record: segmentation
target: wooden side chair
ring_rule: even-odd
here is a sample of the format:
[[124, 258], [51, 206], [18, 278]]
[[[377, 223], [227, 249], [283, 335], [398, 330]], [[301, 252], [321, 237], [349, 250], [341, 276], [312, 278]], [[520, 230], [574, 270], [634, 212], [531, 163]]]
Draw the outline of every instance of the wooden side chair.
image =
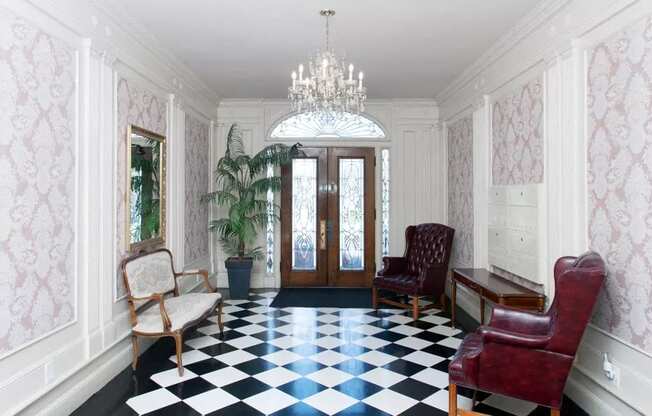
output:
[[[124, 259], [121, 265], [124, 282], [126, 287], [132, 327], [133, 360], [132, 369], [137, 369], [139, 351], [137, 337], [157, 337], [169, 336], [175, 339], [177, 365], [179, 376], [183, 375], [182, 355], [183, 331], [199, 323], [214, 313], [217, 307], [218, 324], [221, 336], [223, 332], [222, 309], [222, 296], [210, 285], [207, 270], [191, 270], [183, 272], [175, 272], [171, 252], [164, 248], [147, 253], [143, 253]], [[201, 275], [208, 293], [192, 293], [180, 294], [177, 281], [180, 276]]]

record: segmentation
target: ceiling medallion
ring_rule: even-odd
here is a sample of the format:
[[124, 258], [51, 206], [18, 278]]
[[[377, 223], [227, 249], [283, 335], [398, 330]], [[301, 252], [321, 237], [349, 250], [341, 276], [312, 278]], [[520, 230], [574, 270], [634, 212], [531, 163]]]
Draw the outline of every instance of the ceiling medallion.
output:
[[305, 68], [303, 64], [298, 65], [298, 71], [291, 72], [292, 85], [288, 88], [289, 92], [288, 97], [290, 101], [292, 110], [296, 112], [327, 112], [332, 113], [353, 112], [358, 113], [364, 111], [364, 105], [366, 98], [366, 89], [363, 85], [364, 74], [360, 70], [357, 80], [353, 77], [354, 65], [349, 62], [347, 75], [344, 62], [337, 57], [334, 51], [330, 46], [329, 31], [329, 18], [335, 15], [334, 9], [320, 10], [320, 15], [326, 18], [325, 33], [325, 48], [317, 52], [315, 56], [309, 61], [307, 74], [304, 73]]

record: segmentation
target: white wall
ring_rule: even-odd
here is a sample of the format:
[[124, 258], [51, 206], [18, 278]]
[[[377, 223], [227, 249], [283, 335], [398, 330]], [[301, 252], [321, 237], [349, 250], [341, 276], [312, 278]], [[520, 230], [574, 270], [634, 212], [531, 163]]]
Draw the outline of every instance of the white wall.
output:
[[[118, 141], [124, 139], [117, 134], [116, 94], [117, 80], [121, 77], [128, 78], [169, 103], [166, 122], [169, 147], [169, 201], [177, 194], [183, 195], [183, 129], [184, 114], [188, 111], [202, 115], [206, 121], [214, 117], [218, 98], [185, 67], [151, 39], [143, 40], [143, 29], [135, 30], [128, 18], [108, 9], [102, 2], [82, 2], [71, 0], [41, 0], [37, 2], [17, 0], [0, 0], [1, 5], [50, 35], [63, 40], [74, 47], [78, 63], [75, 91], [76, 103], [75, 110], [76, 158], [75, 201], [76, 213], [74, 266], [76, 271], [74, 308], [76, 319], [70, 324], [11, 351], [0, 359], [0, 400], [3, 414], [67, 415], [109, 380], [130, 363], [131, 346], [127, 337], [130, 332], [126, 300], [115, 300], [114, 293], [117, 266], [116, 251], [116, 223], [123, 220], [116, 215], [116, 182], [118, 161], [127, 156], [118, 152]], [[183, 207], [171, 202], [168, 208], [168, 246], [176, 253], [183, 253]], [[185, 287], [188, 291], [197, 282], [187, 282]]]
[[[487, 267], [487, 188], [491, 182], [483, 178], [490, 178], [491, 142], [491, 102], [537, 74], [544, 74], [544, 186], [545, 222], [541, 240], [545, 245], [545, 260], [548, 276], [552, 277], [552, 264], [561, 255], [576, 255], [588, 249], [587, 219], [585, 101], [586, 54], [591, 47], [610, 34], [622, 29], [632, 22], [652, 13], [652, 2], [625, 0], [555, 0], [541, 2], [535, 9], [516, 25], [437, 97], [442, 120], [447, 122], [469, 112], [474, 113], [474, 169], [476, 174], [475, 191], [475, 247], [477, 267]], [[627, 415], [652, 414], [652, 401], [649, 396], [652, 386], [652, 356], [641, 349], [590, 324], [579, 351], [574, 371], [567, 386], [566, 393], [592, 415]], [[619, 383], [610, 383], [601, 371], [601, 355], [604, 351], [609, 353], [620, 372]], [[462, 292], [459, 300], [462, 307], [476, 316], [479, 312], [476, 298]], [[549, 277], [546, 287], [551, 296], [552, 283]]]
[[[381, 124], [387, 135], [386, 139], [374, 141], [331, 140], [325, 141], [299, 140], [304, 146], [363, 146], [375, 148], [378, 162], [376, 168], [376, 206], [378, 214], [376, 224], [376, 258], [379, 265], [381, 256], [380, 237], [380, 149], [390, 148], [390, 255], [402, 255], [404, 250], [404, 232], [407, 225], [425, 222], [446, 222], [445, 176], [445, 150], [438, 125], [438, 108], [433, 100], [399, 100], [371, 101], [367, 104], [366, 113]], [[276, 122], [289, 115], [289, 104], [285, 101], [253, 100], [223, 100], [218, 109], [218, 122], [212, 156], [215, 162], [224, 152], [226, 134], [232, 123], [238, 123], [243, 133], [248, 151], [256, 151], [273, 142], [269, 139], [269, 135]], [[275, 236], [275, 257], [274, 272], [267, 275], [262, 262], [256, 262], [252, 283], [254, 287], [280, 287], [280, 230], [277, 225]], [[218, 274], [219, 287], [227, 286], [223, 254], [214, 240], [214, 264]], [[213, 215], [219, 215], [214, 209]]]

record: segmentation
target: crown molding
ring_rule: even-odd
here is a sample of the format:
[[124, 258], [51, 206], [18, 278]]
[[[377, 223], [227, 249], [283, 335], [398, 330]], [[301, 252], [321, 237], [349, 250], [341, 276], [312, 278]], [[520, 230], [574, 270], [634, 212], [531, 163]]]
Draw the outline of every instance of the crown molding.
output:
[[572, 0], [542, 0], [533, 9], [502, 36], [482, 55], [472, 64], [468, 67], [442, 91], [436, 95], [436, 102], [443, 103], [456, 94], [457, 91], [472, 83], [474, 79], [481, 77], [483, 72], [497, 60], [518, 44], [528, 35], [557, 13], [560, 9], [567, 5]]
[[196, 95], [206, 102], [216, 106], [220, 100], [219, 95], [175, 55], [164, 47], [161, 42], [138, 21], [131, 15], [108, 2], [104, 1], [92, 0], [91, 5], [103, 17], [110, 22], [111, 31], [119, 30], [123, 36], [149, 52], [156, 60], [170, 71], [171, 75], [167, 81], [177, 93], [181, 94], [184, 89], [183, 95]]

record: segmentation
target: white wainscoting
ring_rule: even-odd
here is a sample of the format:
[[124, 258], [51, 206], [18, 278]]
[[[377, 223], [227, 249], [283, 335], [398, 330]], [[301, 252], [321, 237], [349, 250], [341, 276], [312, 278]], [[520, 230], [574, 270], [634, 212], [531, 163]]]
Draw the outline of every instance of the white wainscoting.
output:
[[[367, 141], [338, 140], [316, 141], [305, 139], [299, 141], [306, 146], [363, 146], [376, 148], [376, 160], [380, 161], [380, 150], [387, 147], [390, 151], [390, 255], [402, 255], [404, 250], [404, 232], [407, 225], [425, 222], [446, 222], [445, 175], [446, 154], [438, 121], [438, 107], [433, 100], [370, 100], [365, 111], [384, 128], [387, 138], [383, 140]], [[262, 100], [223, 100], [218, 109], [218, 124], [213, 146], [213, 162], [223, 155], [226, 135], [232, 123], [238, 123], [244, 136], [247, 151], [254, 152], [271, 143], [269, 133], [278, 120], [285, 118], [289, 113], [289, 105], [284, 101]], [[252, 287], [280, 287], [280, 230], [277, 224], [275, 235], [275, 252], [274, 273], [266, 274], [263, 262], [255, 262], [252, 283]], [[214, 256], [213, 266], [217, 272], [219, 287], [227, 287], [224, 257], [213, 235]], [[376, 224], [376, 256], [378, 265], [381, 258], [380, 215]], [[380, 213], [380, 163], [376, 165], [376, 209]], [[212, 216], [219, 216], [219, 210], [213, 209]], [[259, 244], [265, 244], [261, 237]]]

